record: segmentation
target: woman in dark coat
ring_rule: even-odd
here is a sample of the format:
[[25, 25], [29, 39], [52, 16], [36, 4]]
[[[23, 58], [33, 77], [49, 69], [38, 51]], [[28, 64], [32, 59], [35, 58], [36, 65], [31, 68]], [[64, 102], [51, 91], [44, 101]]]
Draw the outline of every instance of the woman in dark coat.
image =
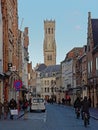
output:
[[77, 97], [74, 103], [74, 107], [75, 109], [78, 108], [80, 109], [81, 107], [81, 101], [79, 97]]
[[89, 110], [90, 104], [87, 98], [87, 96], [85, 96], [84, 99], [81, 104], [82, 104], [81, 110], [82, 118], [83, 120], [83, 113], [87, 113], [89, 118], [90, 118], [90, 114]]
[[[15, 99], [14, 101], [13, 97], [10, 101], [9, 106], [10, 110], [16, 109], [17, 108], [17, 104]], [[10, 119], [14, 120], [13, 119], [13, 116], [10, 112], [11, 116], [10, 114]]]
[[88, 113], [89, 115], [89, 109], [90, 105], [89, 101], [88, 101], [86, 96], [85, 95], [84, 99], [81, 104], [82, 104], [82, 108], [81, 106], [82, 111]]

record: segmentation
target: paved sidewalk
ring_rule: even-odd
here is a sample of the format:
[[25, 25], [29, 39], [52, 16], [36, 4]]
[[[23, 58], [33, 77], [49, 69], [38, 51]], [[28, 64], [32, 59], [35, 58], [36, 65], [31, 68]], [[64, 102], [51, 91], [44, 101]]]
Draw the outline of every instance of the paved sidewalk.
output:
[[[18, 119], [22, 117], [23, 115], [24, 117], [24, 113], [25, 114], [23, 110], [22, 109], [19, 113], [19, 114], [17, 118]], [[27, 114], [29, 112], [29, 108], [28, 107]]]
[[98, 120], [98, 108], [90, 108], [90, 116], [95, 119]]
[[19, 113], [18, 117], [16, 118], [18, 119], [22, 117], [23, 115], [24, 117], [24, 111], [22, 109]]

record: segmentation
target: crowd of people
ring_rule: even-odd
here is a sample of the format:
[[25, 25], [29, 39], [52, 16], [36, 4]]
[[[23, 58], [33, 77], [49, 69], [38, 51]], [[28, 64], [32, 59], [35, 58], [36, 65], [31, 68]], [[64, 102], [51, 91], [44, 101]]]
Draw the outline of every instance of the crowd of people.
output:
[[26, 97], [23, 101], [19, 100], [17, 103], [16, 101], [13, 97], [9, 102], [5, 99], [4, 100], [3, 104], [0, 100], [0, 119], [3, 118], [4, 119], [8, 119], [10, 117], [11, 120], [13, 120], [14, 113], [13, 115], [11, 112], [11, 110], [17, 110], [18, 113], [21, 109], [22, 109], [25, 113], [29, 105], [28, 99], [27, 101]]

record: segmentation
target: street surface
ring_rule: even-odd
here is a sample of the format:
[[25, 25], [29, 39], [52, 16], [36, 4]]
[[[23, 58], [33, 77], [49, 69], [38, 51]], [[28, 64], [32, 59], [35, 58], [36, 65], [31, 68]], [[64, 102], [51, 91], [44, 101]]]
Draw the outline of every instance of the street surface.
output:
[[98, 128], [98, 120], [96, 120], [92, 118], [90, 118], [90, 125], [85, 128], [83, 124], [83, 120], [80, 118], [81, 119], [76, 119], [76, 114], [75, 116], [74, 109], [72, 107], [68, 106], [59, 105], [55, 104], [47, 104], [46, 107], [47, 109], [45, 113], [43, 112], [37, 112], [29, 113], [26, 115], [25, 116], [25, 120], [23, 115], [21, 118], [12, 120], [8, 119], [9, 120], [0, 120], [0, 130], [87, 130], [85, 129], [90, 130], [97, 130]]

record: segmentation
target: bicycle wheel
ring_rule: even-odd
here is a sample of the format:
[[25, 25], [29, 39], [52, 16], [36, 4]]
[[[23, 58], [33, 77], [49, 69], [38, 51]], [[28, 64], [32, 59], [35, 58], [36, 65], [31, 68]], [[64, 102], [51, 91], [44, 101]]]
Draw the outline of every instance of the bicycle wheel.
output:
[[88, 117], [86, 113], [84, 113], [84, 126], [87, 127], [88, 123]]

